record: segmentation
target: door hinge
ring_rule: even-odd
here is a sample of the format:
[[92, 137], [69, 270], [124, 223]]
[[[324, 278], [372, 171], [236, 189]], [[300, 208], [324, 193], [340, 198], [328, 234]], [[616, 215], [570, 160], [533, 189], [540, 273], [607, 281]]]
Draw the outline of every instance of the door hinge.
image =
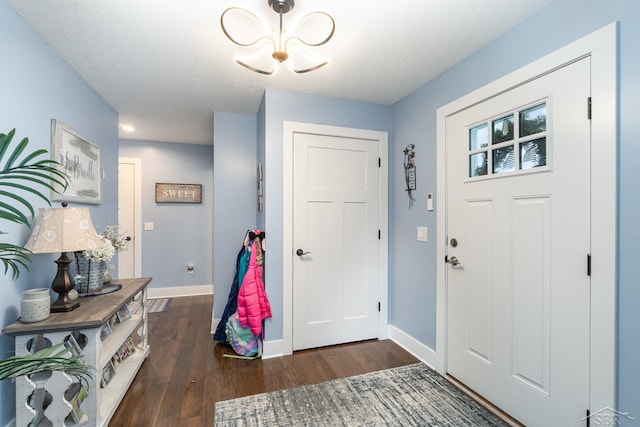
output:
[[381, 159], [379, 156], [378, 161], [378, 166], [380, 169], [381, 165]]
[[589, 254], [587, 254], [587, 275], [590, 276], [591, 276], [591, 255]]
[[592, 98], [590, 97], [588, 97], [587, 104], [587, 111], [588, 119], [591, 120], [592, 116]]
[[378, 233], [378, 239], [381, 240], [381, 231], [379, 228]]
[[378, 312], [382, 311], [381, 310], [381, 304], [382, 303], [378, 302]]
[[586, 411], [586, 415], [585, 419], [586, 423], [586, 427], [590, 427], [590, 411], [588, 408]]

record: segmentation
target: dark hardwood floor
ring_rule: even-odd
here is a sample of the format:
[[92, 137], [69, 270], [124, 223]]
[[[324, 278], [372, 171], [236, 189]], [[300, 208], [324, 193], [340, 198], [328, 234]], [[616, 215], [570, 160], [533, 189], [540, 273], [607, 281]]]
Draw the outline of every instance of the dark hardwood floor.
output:
[[247, 360], [222, 357], [226, 353], [232, 354], [232, 350], [224, 345], [213, 340], [210, 332], [212, 296], [173, 298], [167, 312], [149, 314], [149, 342], [151, 351], [111, 421], [110, 426], [172, 426], [212, 426], [215, 402], [244, 396], [320, 382], [419, 362], [416, 358], [391, 341], [368, 341], [297, 352], [291, 356], [262, 360]]

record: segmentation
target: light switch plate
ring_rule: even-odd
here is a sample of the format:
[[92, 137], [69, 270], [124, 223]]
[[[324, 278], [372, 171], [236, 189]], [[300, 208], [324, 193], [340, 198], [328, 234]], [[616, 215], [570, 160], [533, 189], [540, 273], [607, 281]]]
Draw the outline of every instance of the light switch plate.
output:
[[146, 231], [150, 231], [154, 230], [154, 223], [152, 222], [144, 222], [144, 230]]
[[426, 242], [428, 239], [428, 228], [426, 227], [417, 227], [417, 240], [420, 241]]

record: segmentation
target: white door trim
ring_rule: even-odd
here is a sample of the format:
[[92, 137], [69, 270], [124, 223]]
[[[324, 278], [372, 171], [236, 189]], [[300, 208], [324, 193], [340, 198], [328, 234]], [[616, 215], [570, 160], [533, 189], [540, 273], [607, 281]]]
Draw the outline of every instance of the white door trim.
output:
[[615, 366], [616, 268], [617, 166], [617, 119], [618, 115], [617, 96], [617, 23], [613, 23], [438, 109], [437, 118], [437, 205], [442, 207], [437, 219], [437, 291], [436, 370], [446, 374], [447, 323], [446, 279], [444, 257], [446, 253], [446, 176], [446, 121], [448, 117], [464, 109], [584, 57], [591, 57], [592, 84], [591, 157], [592, 161], [591, 204], [591, 254], [594, 261], [591, 272], [590, 405], [592, 412], [605, 408], [615, 408]]
[[132, 234], [135, 242], [134, 264], [135, 270], [139, 276], [142, 276], [141, 262], [142, 230], [142, 217], [141, 212], [142, 208], [141, 197], [142, 187], [141, 158], [119, 157], [118, 163], [128, 163], [133, 164], [135, 168], [134, 183], [134, 206], [135, 208], [134, 219], [136, 226], [135, 232]]
[[386, 132], [312, 124], [299, 122], [283, 121], [283, 251], [282, 255], [283, 265], [283, 324], [282, 355], [293, 354], [293, 205], [293, 133], [307, 133], [331, 135], [374, 140], [379, 141], [379, 151], [381, 160], [380, 179], [379, 212], [381, 236], [379, 243], [378, 269], [379, 281], [378, 297], [381, 305], [378, 326], [378, 338], [383, 339], [388, 338], [389, 331], [388, 326], [388, 136]]

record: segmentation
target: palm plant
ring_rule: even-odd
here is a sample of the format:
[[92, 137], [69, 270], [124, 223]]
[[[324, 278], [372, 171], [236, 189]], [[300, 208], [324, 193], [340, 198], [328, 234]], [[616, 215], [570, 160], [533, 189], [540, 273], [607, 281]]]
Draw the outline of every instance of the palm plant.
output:
[[69, 356], [70, 351], [62, 342], [51, 347], [40, 350], [30, 355], [24, 356], [13, 356], [0, 361], [0, 380], [19, 377], [23, 375], [30, 375], [40, 373], [46, 373], [52, 371], [62, 371], [74, 377], [81, 383], [87, 386], [91, 380], [91, 368], [82, 363], [82, 355], [73, 355]]
[[[35, 216], [34, 206], [24, 196], [31, 194], [36, 196], [51, 205], [50, 199], [40, 190], [49, 189], [56, 192], [59, 187], [63, 191], [67, 188], [68, 178], [64, 172], [56, 167], [59, 163], [49, 158], [47, 149], [39, 149], [30, 153], [25, 151], [29, 142], [28, 138], [24, 138], [10, 151], [10, 147], [15, 133], [15, 128], [7, 134], [0, 133], [0, 218], [30, 227], [30, 223]], [[13, 280], [18, 279], [21, 267], [28, 271], [30, 259], [30, 251], [21, 246], [9, 243], [0, 242], [0, 259], [3, 263], [5, 275], [11, 270]], [[1, 230], [0, 234], [7, 234]]]

